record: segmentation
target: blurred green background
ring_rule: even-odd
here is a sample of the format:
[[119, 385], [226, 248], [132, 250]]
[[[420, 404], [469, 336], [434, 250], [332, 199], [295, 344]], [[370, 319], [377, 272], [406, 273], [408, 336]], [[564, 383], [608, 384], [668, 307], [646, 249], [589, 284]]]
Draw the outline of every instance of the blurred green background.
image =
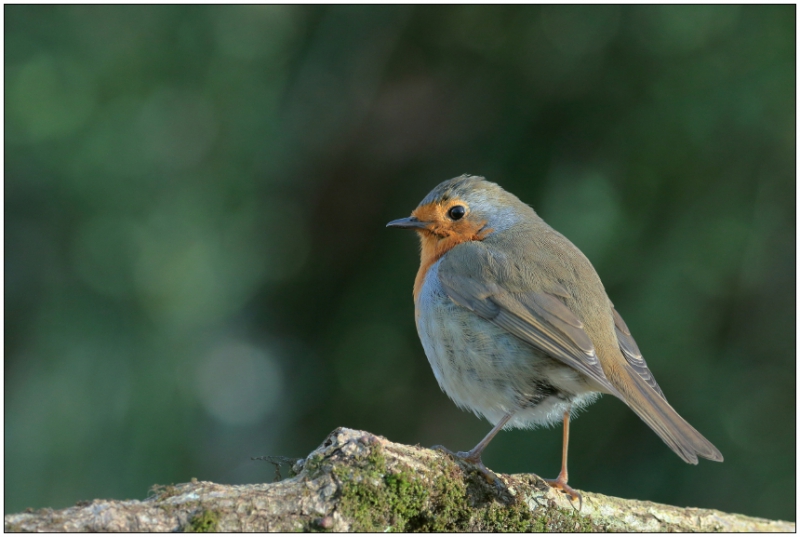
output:
[[[621, 496], [793, 520], [796, 500], [795, 227], [795, 6], [378, 6], [5, 6], [5, 510], [64, 506], [92, 498], [144, 498], [151, 485], [200, 479], [229, 483], [270, 482], [273, 468], [250, 457], [271, 454], [303, 457], [337, 426], [365, 429], [399, 442], [469, 449], [489, 430], [490, 424], [456, 408], [438, 388], [416, 336], [411, 291], [419, 254], [414, 234], [384, 229], [388, 220], [406, 216], [435, 184], [464, 172], [483, 175], [515, 193], [582, 249], [593, 262], [673, 406], [724, 453], [725, 463], [684, 464], [621, 402], [606, 396], [572, 424], [569, 482], [580, 489]], [[496, 471], [558, 474], [561, 430], [502, 432], [483, 458]]]

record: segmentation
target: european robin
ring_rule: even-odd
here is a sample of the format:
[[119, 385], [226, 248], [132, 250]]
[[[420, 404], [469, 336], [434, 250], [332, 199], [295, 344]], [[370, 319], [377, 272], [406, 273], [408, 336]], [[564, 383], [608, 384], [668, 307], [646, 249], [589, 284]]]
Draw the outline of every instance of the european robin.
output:
[[464, 175], [438, 184], [408, 217], [388, 222], [387, 227], [416, 230], [421, 242], [421, 262], [413, 288], [417, 331], [440, 388], [459, 406], [484, 417], [495, 426], [471, 451], [452, 454], [474, 465], [489, 479], [497, 479], [481, 462], [481, 453], [500, 429], [527, 428], [563, 421], [562, 468], [557, 478], [548, 482], [578, 500], [581, 496], [568, 485], [567, 458], [570, 414], [594, 401], [602, 393], [614, 395], [630, 407], [686, 463], [697, 464], [699, 457], [722, 462], [722, 453], [670, 407], [620, 314], [615, 310], [592, 264], [576, 246], [542, 220], [533, 209], [499, 186], [476, 176]]

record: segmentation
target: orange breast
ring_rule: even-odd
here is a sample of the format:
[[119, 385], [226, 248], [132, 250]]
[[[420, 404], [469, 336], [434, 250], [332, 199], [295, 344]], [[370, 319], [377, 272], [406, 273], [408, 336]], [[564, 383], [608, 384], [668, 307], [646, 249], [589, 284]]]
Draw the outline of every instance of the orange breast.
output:
[[444, 230], [438, 230], [441, 235], [425, 230], [418, 231], [421, 241], [421, 263], [415, 279], [413, 294], [416, 303], [430, 267], [434, 264], [445, 254], [454, 247], [464, 242], [481, 240], [491, 233], [492, 229], [483, 229], [486, 221], [473, 223], [459, 221], [457, 225]]

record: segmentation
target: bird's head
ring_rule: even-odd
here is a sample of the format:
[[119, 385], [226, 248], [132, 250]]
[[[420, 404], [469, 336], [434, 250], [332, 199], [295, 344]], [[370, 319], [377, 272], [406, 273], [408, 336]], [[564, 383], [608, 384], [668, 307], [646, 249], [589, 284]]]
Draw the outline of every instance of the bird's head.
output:
[[496, 184], [477, 176], [463, 175], [440, 183], [421, 201], [410, 217], [393, 220], [386, 226], [418, 231], [425, 249], [426, 244], [437, 244], [443, 241], [451, 248], [458, 243], [475, 240], [482, 240], [490, 234], [510, 228], [519, 218], [515, 210], [519, 200]]

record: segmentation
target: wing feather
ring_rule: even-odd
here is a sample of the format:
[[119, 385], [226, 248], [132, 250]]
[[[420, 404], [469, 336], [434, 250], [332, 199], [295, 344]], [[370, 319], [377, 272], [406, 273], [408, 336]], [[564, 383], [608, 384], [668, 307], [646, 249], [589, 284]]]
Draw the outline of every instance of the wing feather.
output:
[[637, 374], [652, 388], [663, 398], [665, 398], [664, 394], [647, 365], [631, 333], [626, 324], [616, 309], [612, 308], [615, 324], [617, 338], [623, 355], [628, 363]]
[[507, 292], [487, 278], [476, 278], [460, 272], [457, 266], [443, 262], [438, 271], [439, 277], [445, 292], [453, 301], [503, 328], [520, 339], [589, 377], [611, 394], [619, 396], [618, 392], [605, 376], [590, 338], [584, 330], [582, 322], [553, 294], [532, 292], [522, 293]]

